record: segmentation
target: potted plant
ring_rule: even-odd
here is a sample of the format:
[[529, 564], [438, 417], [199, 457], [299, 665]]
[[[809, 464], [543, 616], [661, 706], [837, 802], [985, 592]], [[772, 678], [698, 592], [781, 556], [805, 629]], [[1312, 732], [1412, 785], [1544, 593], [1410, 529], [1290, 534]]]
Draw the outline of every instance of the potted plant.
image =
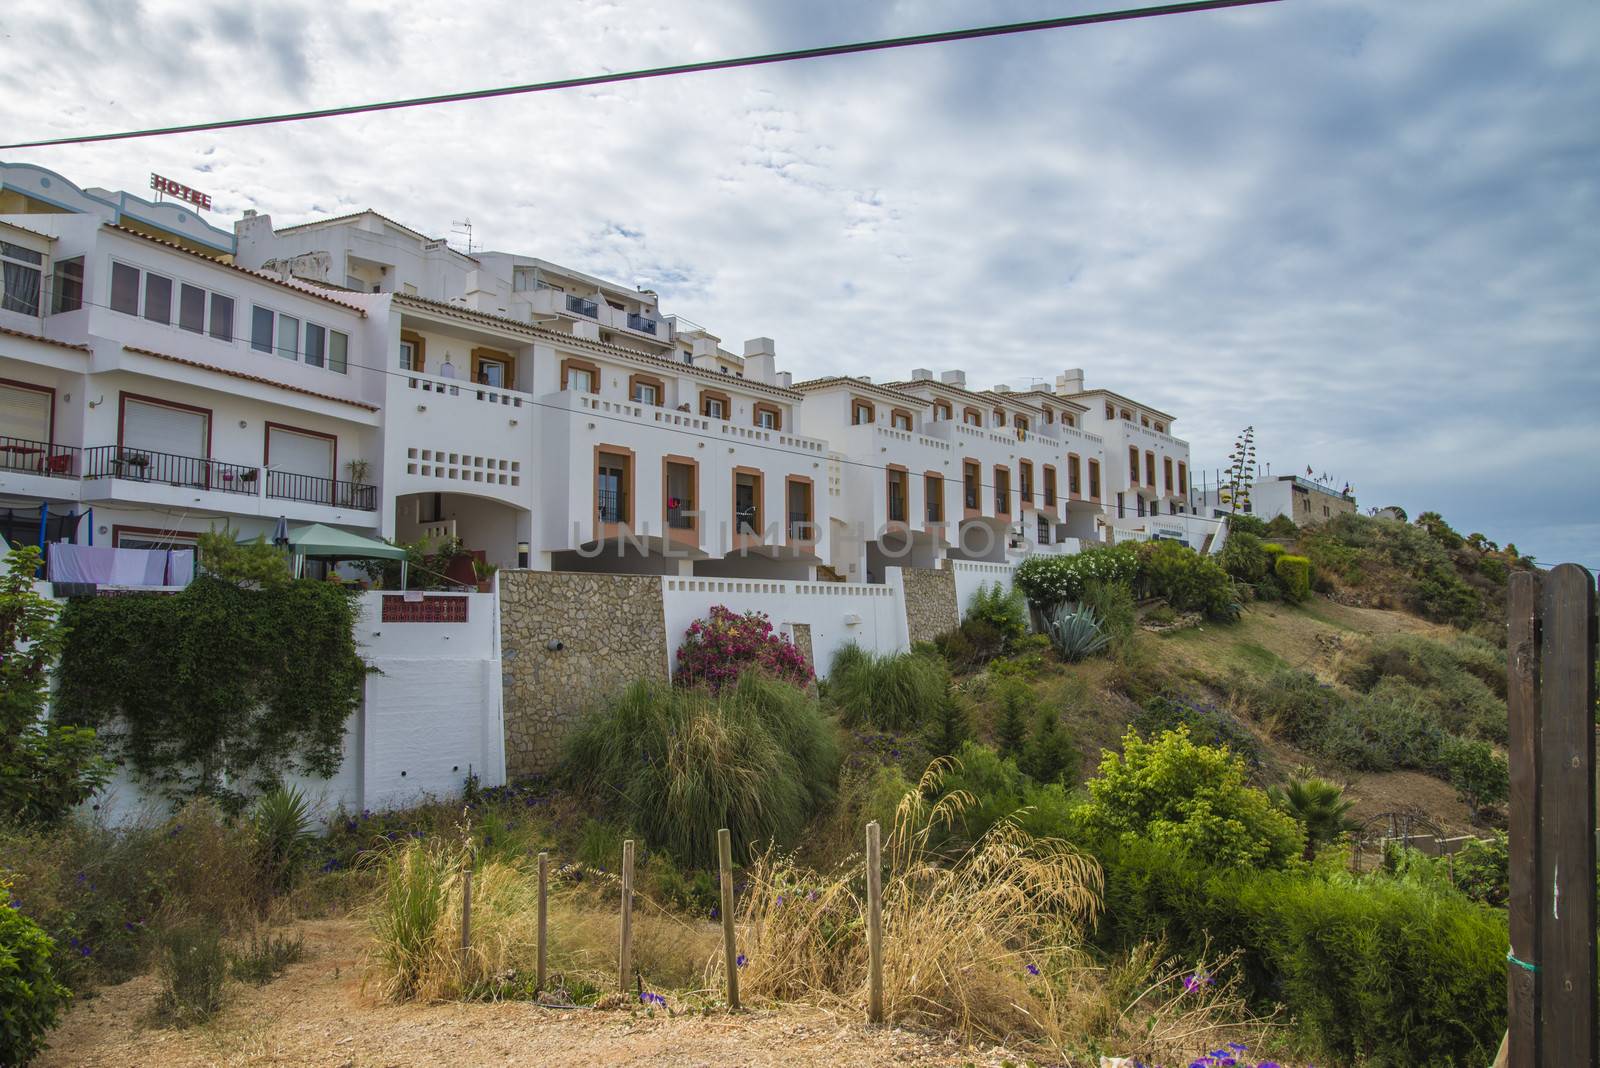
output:
[[361, 459], [353, 459], [346, 462], [346, 466], [349, 476], [349, 483], [342, 488], [340, 505], [348, 507], [354, 507], [358, 493], [365, 487], [370, 470], [369, 460]]
[[491, 592], [493, 579], [498, 570], [498, 565], [484, 561], [474, 559], [472, 564], [474, 573], [477, 579], [479, 593], [485, 593]]
[[242, 472], [239, 476], [240, 481], [247, 484], [254, 484], [258, 479], [259, 472], [258, 469], [249, 469]]

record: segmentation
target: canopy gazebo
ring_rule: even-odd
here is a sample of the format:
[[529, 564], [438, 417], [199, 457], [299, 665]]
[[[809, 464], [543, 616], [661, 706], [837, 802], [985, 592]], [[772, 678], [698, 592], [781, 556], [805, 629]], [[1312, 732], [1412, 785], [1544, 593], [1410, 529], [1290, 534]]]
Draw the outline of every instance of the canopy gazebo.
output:
[[408, 554], [405, 548], [321, 524], [310, 524], [274, 538], [274, 542], [283, 545], [292, 555], [294, 577], [301, 577], [305, 559], [311, 557], [337, 562], [341, 560], [390, 559], [399, 560], [401, 569], [401, 590], [406, 588], [408, 569]]

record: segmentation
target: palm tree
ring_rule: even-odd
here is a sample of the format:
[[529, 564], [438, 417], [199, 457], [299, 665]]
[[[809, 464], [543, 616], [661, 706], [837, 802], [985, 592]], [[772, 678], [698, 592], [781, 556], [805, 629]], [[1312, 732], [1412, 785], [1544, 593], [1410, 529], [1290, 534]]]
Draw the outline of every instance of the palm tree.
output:
[[1342, 786], [1319, 778], [1300, 779], [1294, 777], [1284, 789], [1273, 787], [1269, 792], [1274, 802], [1304, 826], [1307, 833], [1304, 860], [1312, 860], [1319, 846], [1335, 842], [1345, 833], [1355, 829], [1357, 825], [1345, 817], [1354, 802], [1344, 797]]

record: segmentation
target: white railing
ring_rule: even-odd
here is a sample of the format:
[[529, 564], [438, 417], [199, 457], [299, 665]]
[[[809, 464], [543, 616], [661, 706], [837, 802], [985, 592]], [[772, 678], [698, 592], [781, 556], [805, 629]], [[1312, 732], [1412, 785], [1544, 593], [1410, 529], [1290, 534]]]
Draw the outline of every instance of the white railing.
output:
[[760, 427], [747, 427], [724, 420], [700, 416], [675, 409], [607, 398], [593, 394], [568, 390], [549, 395], [542, 400], [576, 411], [586, 411], [609, 417], [626, 419], [642, 425], [681, 428], [774, 446], [794, 451], [818, 454], [826, 452], [827, 447], [824, 441]]
[[780, 581], [704, 578], [670, 578], [663, 579], [664, 589], [669, 592], [687, 592], [794, 596], [849, 597], [855, 596], [892, 597], [895, 591], [883, 584]]
[[519, 392], [458, 379], [448, 378], [416, 372], [407, 372], [407, 386], [411, 389], [443, 396], [463, 398], [479, 402], [521, 408], [527, 395]]

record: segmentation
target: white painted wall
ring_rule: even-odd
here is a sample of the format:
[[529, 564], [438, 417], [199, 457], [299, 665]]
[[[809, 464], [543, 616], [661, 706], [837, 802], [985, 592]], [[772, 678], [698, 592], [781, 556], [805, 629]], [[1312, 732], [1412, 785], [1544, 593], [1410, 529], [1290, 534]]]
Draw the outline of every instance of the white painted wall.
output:
[[[367, 677], [363, 704], [347, 725], [342, 766], [331, 779], [299, 777], [291, 781], [306, 793], [319, 817], [341, 808], [353, 812], [403, 807], [426, 798], [458, 795], [470, 768], [484, 787], [505, 783], [498, 603], [496, 594], [462, 594], [469, 604], [466, 624], [381, 623], [381, 592], [362, 593], [355, 635], [362, 656], [379, 671]], [[121, 775], [89, 802], [105, 820], [119, 822], [162, 809], [162, 803], [144, 794], [126, 775]]]
[[871, 652], [890, 653], [909, 649], [901, 574], [896, 567], [883, 584], [826, 583], [700, 578], [663, 578], [663, 595], [669, 662], [675, 666], [678, 649], [691, 622], [709, 616], [712, 606], [723, 605], [735, 612], [761, 611], [767, 613], [775, 628], [789, 635], [793, 624], [810, 624], [815, 669], [824, 676], [836, 651], [852, 642]]
[[943, 562], [943, 567], [954, 572], [959, 614], [964, 616], [970, 605], [972, 598], [980, 588], [1000, 583], [1009, 588], [1012, 584], [1017, 564], [1012, 562], [1002, 563], [979, 562], [949, 559]]

